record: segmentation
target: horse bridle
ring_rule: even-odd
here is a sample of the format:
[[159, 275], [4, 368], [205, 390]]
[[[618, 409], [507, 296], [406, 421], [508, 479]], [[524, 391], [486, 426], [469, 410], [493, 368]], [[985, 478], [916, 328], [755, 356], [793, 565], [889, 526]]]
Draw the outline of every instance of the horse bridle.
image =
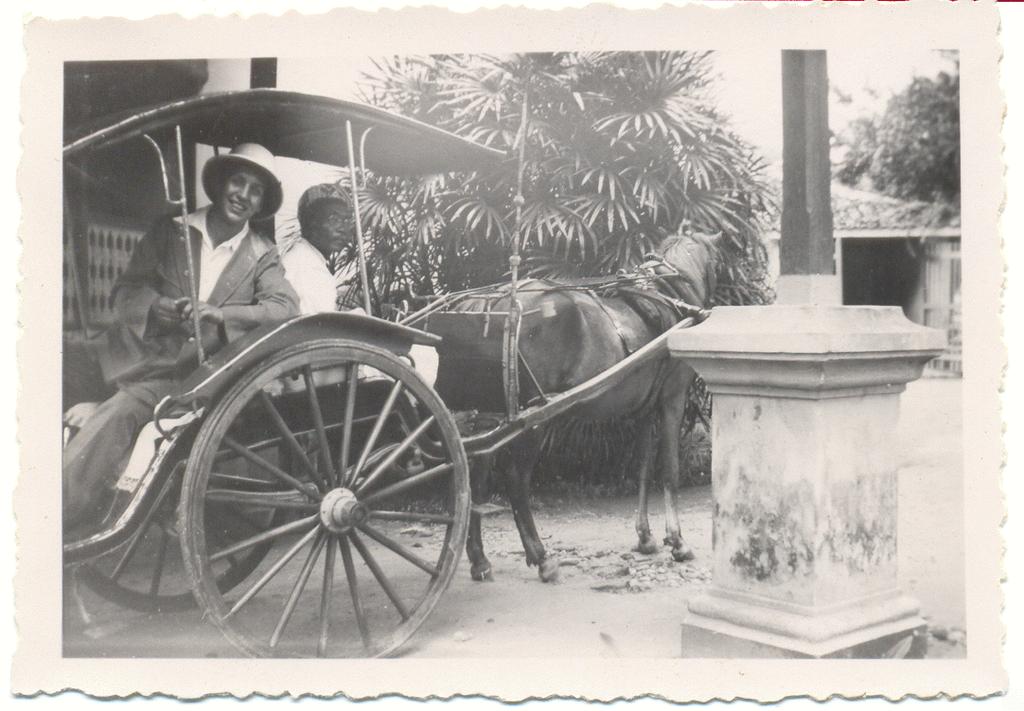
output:
[[[681, 318], [692, 316], [699, 322], [707, 318], [710, 312], [702, 307], [693, 305], [687, 302], [676, 286], [672, 277], [684, 277], [679, 271], [660, 254], [652, 253], [645, 256], [645, 261], [637, 267], [637, 272], [643, 274], [654, 283], [658, 296], [675, 309]], [[705, 286], [710, 297], [710, 287], [708, 276], [705, 272]], [[666, 295], [665, 291], [671, 292]]]

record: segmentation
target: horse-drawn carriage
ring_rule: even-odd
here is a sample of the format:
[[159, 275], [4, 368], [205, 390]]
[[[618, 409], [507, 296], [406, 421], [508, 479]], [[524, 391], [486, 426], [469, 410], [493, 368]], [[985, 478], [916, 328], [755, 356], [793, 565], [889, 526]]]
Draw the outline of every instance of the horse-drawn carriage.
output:
[[[64, 540], [67, 577], [126, 607], [158, 611], [183, 609], [193, 604], [244, 654], [263, 656], [375, 656], [393, 654], [429, 616], [452, 579], [474, 517], [470, 483], [470, 459], [482, 459], [556, 416], [586, 408], [639, 372], [662, 368], [667, 332], [628, 347], [592, 378], [553, 382], [529, 353], [534, 324], [554, 324], [565, 305], [540, 298], [553, 292], [551, 285], [513, 279], [512, 285], [438, 297], [400, 323], [352, 313], [321, 313], [254, 330], [203, 359], [177, 392], [158, 404], [145, 442], [136, 444], [132, 466], [117, 480], [111, 513], [97, 529]], [[161, 171], [168, 201], [175, 192], [179, 207], [190, 201], [186, 167], [194, 168], [196, 146], [225, 147], [245, 141], [260, 142], [278, 156], [347, 168], [354, 188], [366, 170], [385, 175], [483, 169], [507, 156], [421, 123], [353, 103], [274, 90], [253, 90], [188, 98], [71, 135], [65, 146], [66, 339], [87, 338], [99, 330], [92, 316], [107, 307], [107, 293], [121, 264], [111, 252], [131, 252], [130, 233], [96, 230], [88, 196], [101, 195], [112, 166]], [[418, 373], [410, 353], [415, 345], [439, 348], [440, 360], [436, 389]], [[619, 290], [670, 278], [676, 273], [662, 262], [614, 283]], [[670, 297], [660, 297], [657, 308], [670, 308], [676, 328], [692, 325], [705, 313]], [[563, 300], [608, 288], [603, 281], [554, 289]], [[169, 179], [164, 154], [176, 152], [179, 179]], [[351, 190], [362, 266], [358, 190]]]

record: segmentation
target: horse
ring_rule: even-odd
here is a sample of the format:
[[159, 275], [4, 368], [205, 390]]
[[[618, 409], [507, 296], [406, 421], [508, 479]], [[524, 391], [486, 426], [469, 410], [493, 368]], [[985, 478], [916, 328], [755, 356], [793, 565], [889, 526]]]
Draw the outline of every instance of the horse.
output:
[[[530, 280], [517, 290], [522, 312], [519, 349], [533, 385], [542, 393], [555, 393], [567, 390], [607, 370], [681, 320], [681, 313], [670, 305], [676, 300], [706, 308], [716, 288], [721, 236], [696, 233], [670, 237], [658, 248], [655, 287], [616, 289], [599, 294], [589, 281]], [[694, 558], [680, 531], [678, 509], [680, 429], [695, 373], [686, 363], [666, 355], [638, 367], [616, 389], [573, 407], [565, 416], [586, 421], [604, 421], [625, 416], [643, 419], [637, 466], [639, 482], [639, 506], [636, 520], [637, 550], [650, 555], [659, 549], [647, 519], [650, 475], [656, 459], [664, 486], [666, 533], [663, 543], [670, 546], [673, 559], [681, 562]], [[474, 457], [471, 463], [471, 486], [474, 505], [488, 500], [492, 475], [503, 470], [507, 497], [525, 550], [527, 565], [537, 567], [541, 581], [555, 580], [559, 563], [544, 550], [530, 507], [530, 481], [539, 455], [543, 432], [538, 428], [526, 431], [499, 453]], [[473, 511], [466, 548], [474, 581], [492, 580], [491, 565], [484, 552], [480, 513]], [[508, 310], [508, 284], [481, 296], [470, 296], [458, 302], [453, 310], [471, 312]]]

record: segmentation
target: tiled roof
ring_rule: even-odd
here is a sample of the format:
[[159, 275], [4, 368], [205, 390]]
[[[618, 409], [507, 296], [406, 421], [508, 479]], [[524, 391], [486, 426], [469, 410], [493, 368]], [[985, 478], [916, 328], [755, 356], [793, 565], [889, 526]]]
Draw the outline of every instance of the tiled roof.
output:
[[[919, 230], [923, 232], [940, 229], [960, 228], [960, 214], [958, 206], [948, 204], [901, 200], [870, 191], [856, 189], [833, 181], [831, 191], [834, 231], [879, 230], [891, 229], [896, 231]], [[772, 186], [777, 189], [776, 200], [778, 207], [769, 217], [772, 231], [779, 231], [781, 218], [781, 181]]]

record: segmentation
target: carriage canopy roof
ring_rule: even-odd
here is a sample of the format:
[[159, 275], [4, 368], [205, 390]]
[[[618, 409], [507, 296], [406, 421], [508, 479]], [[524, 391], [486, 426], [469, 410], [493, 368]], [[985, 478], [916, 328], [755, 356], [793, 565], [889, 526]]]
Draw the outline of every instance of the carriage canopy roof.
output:
[[355, 102], [275, 89], [248, 90], [200, 95], [104, 119], [102, 123], [66, 129], [64, 155], [70, 159], [88, 150], [119, 145], [147, 133], [156, 137], [170, 134], [178, 124], [187, 139], [214, 146], [230, 147], [242, 142], [260, 142], [276, 155], [338, 166], [349, 166], [345, 122], [351, 120], [358, 162], [361, 135], [371, 128], [365, 139], [365, 167], [379, 174], [404, 175], [433, 173], [482, 168], [504, 157], [503, 153], [418, 121]]

